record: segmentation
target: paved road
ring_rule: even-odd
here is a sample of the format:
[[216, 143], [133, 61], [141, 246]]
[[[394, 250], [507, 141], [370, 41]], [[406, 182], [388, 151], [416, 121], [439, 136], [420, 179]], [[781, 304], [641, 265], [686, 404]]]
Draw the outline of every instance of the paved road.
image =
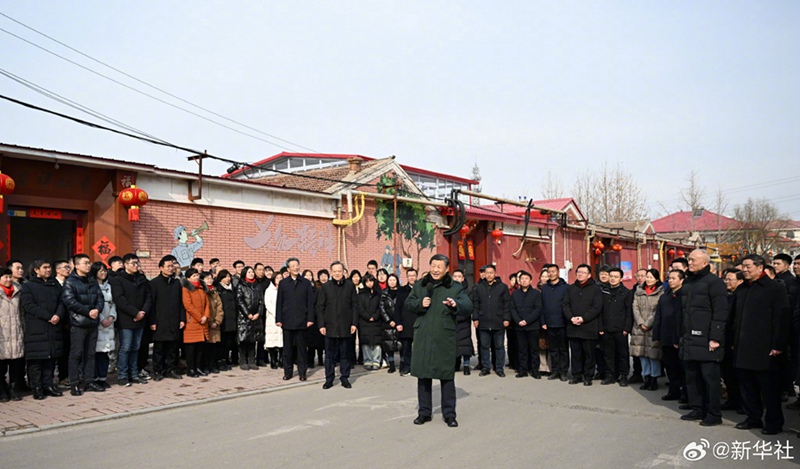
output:
[[[756, 431], [738, 431], [732, 426], [741, 416], [728, 413], [725, 425], [708, 429], [680, 420], [675, 403], [664, 404], [658, 399], [664, 392], [643, 392], [633, 387], [568, 385], [559, 381], [488, 377], [457, 377], [459, 429], [445, 427], [437, 406], [433, 421], [420, 427], [411, 423], [416, 414], [416, 379], [389, 375], [384, 370], [356, 377], [350, 391], [339, 386], [323, 392], [320, 382], [222, 401], [0, 439], [0, 464], [1, 468], [152, 467], [372, 467], [376, 468], [511, 467], [729, 467], [732, 462], [716, 459], [709, 448], [704, 459], [693, 463], [681, 456], [687, 444], [707, 439], [710, 445], [749, 440], [749, 448], [763, 436]], [[760, 459], [751, 448], [748, 462], [738, 462], [740, 467], [794, 467], [793, 461], [778, 461], [774, 455]], [[800, 447], [800, 440], [792, 432], [769, 438], [774, 450], [777, 440]], [[798, 413], [788, 413], [788, 429], [800, 426]], [[800, 449], [791, 448], [789, 454], [800, 458]]]

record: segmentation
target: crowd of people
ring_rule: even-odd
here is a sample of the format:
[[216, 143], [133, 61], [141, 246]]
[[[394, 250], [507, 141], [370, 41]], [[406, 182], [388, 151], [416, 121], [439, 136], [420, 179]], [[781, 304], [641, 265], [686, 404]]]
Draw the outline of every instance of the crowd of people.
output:
[[[709, 426], [721, 424], [722, 411], [734, 411], [747, 417], [735, 427], [774, 435], [784, 429], [782, 402], [794, 395], [800, 347], [800, 256], [775, 255], [771, 264], [754, 253], [719, 274], [705, 251], [697, 249], [687, 258], [674, 258], [664, 282], [657, 269], [640, 269], [632, 290], [623, 285], [623, 270], [603, 265], [593, 278], [591, 265], [581, 264], [575, 270], [575, 282], [567, 284], [557, 264], [546, 264], [540, 272], [515, 271], [504, 284], [493, 265], [482, 266], [478, 283], [469, 285], [462, 270], [449, 268], [449, 258], [435, 256], [418, 284], [416, 269], [405, 269], [405, 280], [370, 261], [365, 271], [349, 270], [338, 260], [320, 271], [301, 270], [299, 258], [291, 258], [277, 271], [260, 263], [250, 266], [239, 260], [227, 271], [213, 258], [208, 269], [199, 257], [184, 272], [171, 254], [160, 259], [158, 275], [148, 280], [135, 253], [109, 259], [108, 266], [81, 253], [68, 260], [34, 260], [26, 273], [20, 260], [11, 259], [0, 275], [0, 402], [19, 400], [28, 392], [38, 401], [68, 391], [74, 396], [109, 389], [109, 372], [116, 372], [116, 384], [127, 387], [165, 379], [195, 378], [237, 367], [247, 371], [282, 368], [284, 380], [306, 380], [309, 367], [325, 366], [324, 390], [333, 387], [338, 364], [340, 385], [350, 389], [350, 370], [354, 365], [417, 377], [420, 407], [416, 425], [430, 420], [431, 379], [442, 379], [443, 416], [449, 426], [456, 426], [454, 373], [504, 376], [508, 367], [520, 378], [559, 380], [584, 386], [641, 383], [640, 390], [656, 391], [663, 376], [669, 382], [664, 401], [676, 401], [687, 413], [680, 418]], [[786, 407], [800, 410], [800, 398]], [[728, 399], [722, 404], [723, 382]]]

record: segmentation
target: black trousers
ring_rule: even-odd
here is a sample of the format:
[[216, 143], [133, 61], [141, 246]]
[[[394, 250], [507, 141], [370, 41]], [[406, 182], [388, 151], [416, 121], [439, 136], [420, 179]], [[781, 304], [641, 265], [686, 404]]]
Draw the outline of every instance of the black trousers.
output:
[[90, 381], [94, 379], [94, 362], [98, 332], [97, 326], [85, 328], [73, 326], [71, 328], [71, 343], [69, 355], [69, 382], [71, 386], [78, 385], [81, 380]]
[[558, 328], [549, 327], [547, 330], [547, 336], [549, 349], [551, 374], [566, 374], [569, 368], [569, 353], [566, 335], [566, 329], [562, 327]]
[[153, 332], [150, 328], [146, 326], [143, 331], [142, 338], [139, 348], [138, 353], [138, 359], [137, 364], [138, 370], [136, 370], [136, 373], [145, 369], [147, 364], [150, 352], [150, 348], [149, 346], [152, 342]]
[[203, 363], [203, 357], [205, 352], [206, 344], [203, 342], [198, 342], [196, 343], [185, 343], [184, 348], [186, 356], [186, 362], [188, 370], [197, 370], [201, 368]]
[[749, 420], [759, 423], [764, 415], [764, 425], [766, 429], [775, 430], [781, 430], [785, 422], [782, 410], [781, 399], [783, 374], [786, 370], [774, 371], [759, 371], [745, 370], [736, 368], [739, 381], [743, 408]]
[[571, 359], [572, 375], [574, 379], [579, 379], [583, 378], [589, 380], [593, 378], [595, 370], [596, 357], [595, 353], [596, 349], [597, 340], [591, 339], [570, 338], [569, 343], [571, 355]]
[[256, 364], [255, 353], [255, 342], [245, 342], [247, 341], [238, 343], [238, 353], [239, 363], [243, 365], [246, 364]]
[[605, 332], [601, 337], [605, 362], [605, 376], [628, 376], [630, 369], [630, 361], [628, 343], [628, 335], [621, 332]]
[[235, 363], [238, 359], [238, 349], [236, 341], [236, 337], [237, 331], [223, 331], [221, 334], [221, 342], [223, 351], [221, 359], [225, 359], [230, 364]]
[[401, 359], [400, 372], [410, 372], [412, 355], [413, 338], [400, 338], [401, 348]]
[[[444, 418], [456, 418], [456, 390], [454, 380], [439, 380], [441, 388], [441, 405], [442, 413]], [[418, 398], [419, 408], [418, 415], [422, 417], [431, 417], [433, 412], [432, 397], [432, 379], [418, 378]]]
[[742, 402], [739, 382], [738, 373], [733, 366], [733, 353], [729, 351], [726, 351], [721, 366], [721, 372], [727, 391], [728, 401], [734, 403], [738, 406]]
[[[22, 374], [24, 377], [25, 359], [21, 357], [16, 359], [4, 359], [0, 360], [0, 380], [5, 384], [5, 377], [7, 372], [9, 374], [10, 384], [18, 386], [23, 384], [15, 381]], [[52, 371], [50, 380], [47, 384], [52, 384]], [[32, 382], [30, 386], [33, 386]]]
[[70, 330], [69, 319], [61, 322], [64, 324], [62, 331], [63, 351], [62, 355], [58, 357], [56, 362], [58, 371], [58, 381], [68, 380], [69, 376], [69, 357], [71, 348], [70, 337], [71, 335]]
[[171, 369], [178, 369], [178, 361], [177, 357], [178, 345], [176, 341], [153, 341], [153, 371], [159, 373], [164, 373]]
[[675, 396], [686, 396], [684, 369], [679, 356], [678, 349], [673, 346], [662, 346], [662, 363], [668, 377], [669, 383], [668, 394]]
[[519, 347], [517, 331], [519, 329], [513, 325], [509, 325], [506, 329], [507, 332], [506, 337], [507, 345], [506, 343], [509, 367], [515, 370], [519, 369], [519, 353], [520, 347]]
[[721, 418], [721, 376], [720, 363], [716, 362], [698, 361], [684, 361], [687, 392], [690, 407], [694, 410], [699, 410], [713, 418]]
[[49, 358], [51, 359], [37, 359], [27, 360], [27, 370], [31, 388], [36, 388], [46, 386], [52, 386], [53, 382], [56, 359]]
[[295, 359], [297, 363], [298, 374], [305, 377], [307, 373], [307, 358], [306, 335], [306, 330], [289, 330], [283, 329], [283, 358], [284, 372], [285, 376], [292, 376]]
[[596, 348], [595, 353], [595, 357], [596, 371], [599, 375], [604, 376], [608, 374], [614, 374], [614, 368], [607, 369], [606, 364], [606, 360], [603, 343], [602, 336], [598, 334], [598, 338], [595, 342]]
[[325, 377], [327, 383], [332, 383], [335, 378], [335, 369], [337, 362], [339, 363], [341, 379], [348, 379], [350, 375], [351, 364], [348, 355], [348, 349], [351, 338], [335, 338], [325, 336]]
[[[539, 346], [539, 329], [526, 331], [521, 328], [516, 328], [516, 339], [518, 350], [518, 366], [517, 371], [521, 373], [538, 372], [540, 367]], [[510, 346], [509, 353], [510, 355]]]

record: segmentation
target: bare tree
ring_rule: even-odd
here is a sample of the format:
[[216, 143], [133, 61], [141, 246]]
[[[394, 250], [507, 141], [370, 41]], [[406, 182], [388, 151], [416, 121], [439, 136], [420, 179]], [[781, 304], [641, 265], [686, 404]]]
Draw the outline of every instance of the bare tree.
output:
[[544, 200], [563, 198], [567, 195], [561, 180], [548, 171], [547, 176], [542, 185], [541, 196]]
[[646, 197], [632, 175], [624, 171], [619, 163], [611, 168], [605, 161], [599, 171], [589, 171], [579, 174], [575, 180], [573, 192], [575, 198], [588, 220], [595, 223], [610, 222], [632, 221], [642, 219], [648, 216], [646, 205]]
[[734, 217], [739, 223], [737, 235], [742, 252], [764, 254], [771, 250], [780, 253], [786, 246], [786, 242], [777, 234], [781, 227], [785, 227], [789, 217], [785, 214], [780, 213], [779, 209], [766, 198], [756, 199], [748, 198], [747, 203], [734, 207]]
[[692, 211], [703, 208], [703, 201], [705, 194], [705, 187], [700, 185], [697, 180], [697, 173], [693, 170], [690, 174], [687, 179], [689, 186], [680, 190], [681, 199], [688, 208]]

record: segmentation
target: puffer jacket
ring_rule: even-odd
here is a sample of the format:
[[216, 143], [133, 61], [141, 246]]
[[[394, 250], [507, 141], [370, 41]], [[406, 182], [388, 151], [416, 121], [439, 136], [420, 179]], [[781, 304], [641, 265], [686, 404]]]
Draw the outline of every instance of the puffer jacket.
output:
[[99, 313], [97, 318], [93, 319], [89, 317], [90, 311], [95, 309], [99, 312], [103, 311], [104, 300], [98, 284], [96, 280], [92, 278], [80, 276], [74, 271], [66, 279], [61, 293], [63, 302], [69, 314], [70, 320], [70, 324], [75, 327], [88, 328], [96, 327], [99, 323]]
[[[456, 344], [457, 348], [456, 352], [458, 357], [473, 356], [475, 355], [475, 349], [472, 334], [473, 323], [470, 316], [458, 315], [456, 317]], [[461, 283], [463, 291], [469, 296], [469, 290], [466, 281]], [[455, 281], [452, 284], [457, 285]]]
[[[255, 283], [249, 283], [246, 281], [240, 281], [236, 289], [237, 305], [237, 343], [262, 341], [264, 337], [264, 318], [265, 312], [264, 301], [261, 288]], [[246, 316], [259, 314], [258, 320], [252, 321]]]
[[265, 308], [264, 317], [264, 349], [278, 347], [283, 347], [283, 336], [282, 329], [276, 325], [276, 312], [277, 288], [274, 284], [270, 284], [267, 288], [264, 294], [264, 304]]
[[[710, 273], [710, 266], [706, 266], [700, 271], [696, 273], [689, 272], [683, 286], [682, 304], [683, 308], [678, 327], [681, 332], [681, 339], [679, 353], [681, 359], [687, 361], [706, 361], [721, 362], [724, 356], [726, 323], [729, 313], [729, 306], [727, 298], [727, 291], [723, 281], [715, 275]], [[709, 340], [717, 341], [721, 345], [713, 351], [709, 350]]]
[[[23, 283], [21, 291], [21, 303], [25, 316], [25, 356], [27, 360], [51, 359], [60, 357], [63, 352], [63, 323], [66, 319], [67, 313], [61, 298], [61, 285], [53, 278], [47, 280], [37, 277]], [[54, 325], [49, 322], [53, 316], [59, 316], [59, 322]]]
[[98, 333], [96, 349], [96, 352], [109, 352], [115, 350], [115, 341], [114, 320], [108, 327], [102, 326], [102, 321], [108, 318], [116, 319], [117, 314], [112, 295], [110, 285], [107, 281], [98, 285], [104, 301], [104, 305], [99, 315]]
[[[24, 356], [24, 318], [20, 306], [20, 288], [12, 284], [13, 292], [10, 298], [0, 289], [0, 360], [18, 359]], [[0, 379], [5, 379], [3, 375]]]
[[380, 304], [381, 294], [379, 289], [376, 285], [372, 291], [364, 289], [358, 294], [359, 314], [360, 319], [359, 324], [359, 340], [361, 345], [378, 346], [382, 344], [383, 321], [380, 311]]
[[237, 326], [236, 289], [231, 285], [227, 288], [218, 282], [215, 286], [219, 296], [224, 314], [221, 326], [221, 332], [236, 332]]
[[[210, 310], [209, 299], [205, 289], [205, 285], [201, 283], [199, 289], [186, 279], [182, 279], [181, 284], [183, 288], [182, 295], [182, 299], [186, 314], [186, 324], [184, 330], [184, 343], [198, 343], [207, 341], [209, 334]], [[206, 318], [206, 324], [202, 323], [202, 318]]]
[[[380, 310], [384, 325], [382, 340], [382, 350], [385, 352], [398, 352], [399, 348], [398, 333], [396, 329], [396, 324], [395, 317], [397, 316], [396, 307], [397, 289], [393, 297], [388, 288], [382, 292], [380, 302]], [[395, 327], [390, 326], [390, 322], [395, 322]]]
[[[630, 347], [630, 355], [636, 357], [645, 357], [653, 359], [660, 360], [662, 355], [661, 343], [654, 337], [653, 332], [655, 320], [655, 313], [664, 290], [659, 285], [651, 294], [647, 294], [644, 288], [639, 288], [635, 291], [633, 306], [634, 326], [631, 332]], [[646, 331], [641, 329], [642, 324], [649, 330]]]

